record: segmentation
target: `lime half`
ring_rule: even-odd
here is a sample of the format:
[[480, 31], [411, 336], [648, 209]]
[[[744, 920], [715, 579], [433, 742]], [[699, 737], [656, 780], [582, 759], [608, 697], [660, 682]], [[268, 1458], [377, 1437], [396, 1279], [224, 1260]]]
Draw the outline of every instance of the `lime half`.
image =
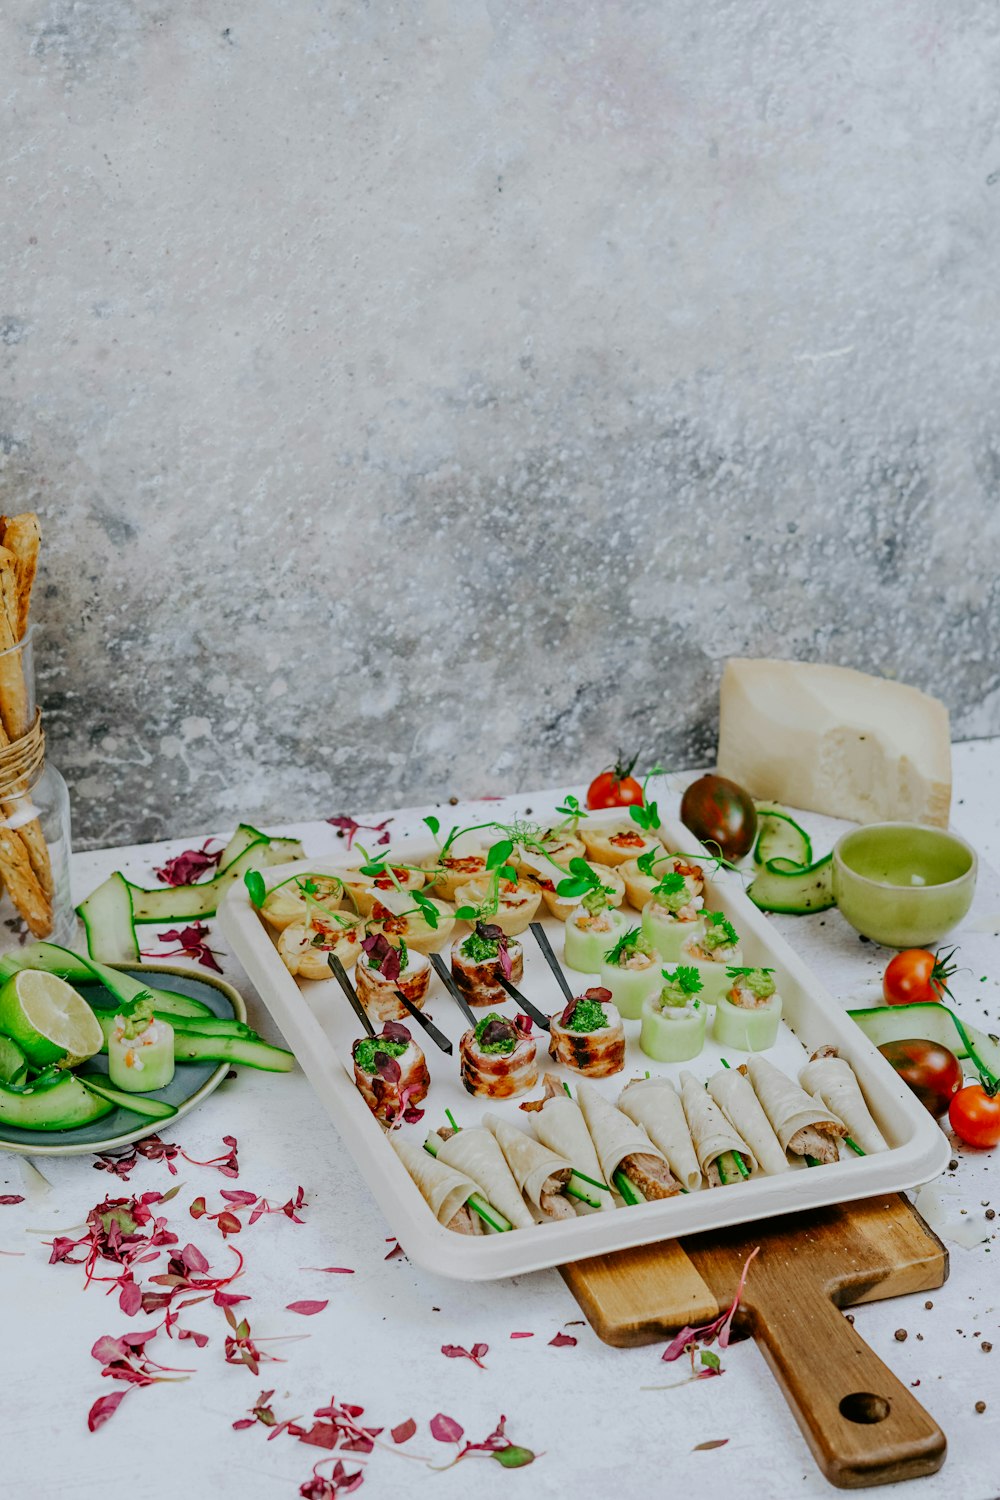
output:
[[0, 989], [0, 1032], [14, 1040], [31, 1063], [38, 1067], [56, 1063], [72, 1068], [101, 1050], [104, 1039], [100, 1024], [87, 1002], [63, 979], [43, 971], [21, 970], [10, 977]]

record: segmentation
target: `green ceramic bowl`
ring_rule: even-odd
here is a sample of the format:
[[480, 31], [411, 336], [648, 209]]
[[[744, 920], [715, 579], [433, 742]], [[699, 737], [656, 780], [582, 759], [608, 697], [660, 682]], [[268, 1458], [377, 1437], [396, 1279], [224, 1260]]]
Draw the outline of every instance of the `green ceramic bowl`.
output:
[[937, 940], [961, 922], [971, 906], [977, 878], [977, 857], [973, 848], [955, 833], [914, 823], [892, 822], [865, 826], [843, 835], [832, 851], [832, 888], [840, 912], [861, 935], [890, 948], [922, 947]]

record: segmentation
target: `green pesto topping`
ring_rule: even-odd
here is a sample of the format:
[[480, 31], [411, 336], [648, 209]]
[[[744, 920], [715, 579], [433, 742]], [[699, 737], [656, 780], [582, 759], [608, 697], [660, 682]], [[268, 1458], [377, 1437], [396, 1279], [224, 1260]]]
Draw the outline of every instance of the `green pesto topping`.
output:
[[672, 969], [664, 968], [661, 972], [665, 982], [660, 994], [659, 1005], [663, 1008], [685, 1008], [704, 986], [696, 966], [682, 966]]
[[605, 1028], [610, 1024], [601, 1003], [580, 998], [577, 1002], [570, 1018], [564, 1023], [565, 1029], [580, 1033], [588, 1033]]
[[582, 897], [581, 904], [590, 915], [595, 916], [599, 914], [610, 907], [615, 893], [613, 888], [598, 884], [586, 892]]
[[735, 980], [737, 984], [748, 989], [757, 999], [766, 1000], [775, 994], [776, 986], [773, 976], [774, 970], [767, 968], [730, 967], [726, 969], [727, 976]]
[[664, 875], [657, 885], [653, 887], [652, 896], [658, 905], [675, 914], [691, 900], [684, 877], [676, 871], [671, 870]]
[[701, 939], [701, 945], [710, 952], [720, 948], [736, 946], [739, 942], [739, 936], [732, 924], [722, 912], [712, 912], [705, 915], [705, 930]]
[[154, 1020], [154, 1009], [152, 997], [147, 992], [143, 992], [132, 1001], [124, 1004], [117, 1019], [120, 1023], [123, 1038], [132, 1039], [142, 1034]]
[[497, 1054], [508, 1055], [513, 1052], [519, 1041], [517, 1030], [508, 1019], [496, 1012], [490, 1012], [475, 1027], [475, 1040], [481, 1051], [486, 1054]]
[[361, 1039], [353, 1052], [354, 1060], [365, 1073], [374, 1074], [376, 1070], [376, 1055], [380, 1054], [395, 1058], [403, 1054], [406, 1050], [408, 1043], [400, 1040], [391, 1040], [379, 1037]]
[[637, 952], [652, 958], [654, 949], [642, 931], [641, 927], [635, 926], [627, 931], [603, 956], [608, 964], [620, 967], [624, 966]]
[[474, 929], [463, 942], [460, 949], [462, 955], [475, 963], [482, 963], [497, 958], [499, 950], [499, 940], [486, 938], [481, 935], [479, 931]]

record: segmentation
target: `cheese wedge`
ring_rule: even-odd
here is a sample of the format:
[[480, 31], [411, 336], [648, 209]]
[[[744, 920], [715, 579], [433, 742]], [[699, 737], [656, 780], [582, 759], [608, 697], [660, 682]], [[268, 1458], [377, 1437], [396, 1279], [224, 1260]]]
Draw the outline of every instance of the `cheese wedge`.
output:
[[910, 686], [837, 666], [774, 660], [729, 659], [721, 682], [718, 771], [742, 785], [752, 796], [862, 823], [902, 820], [947, 827], [951, 800], [951, 761], [948, 711], [942, 703]]

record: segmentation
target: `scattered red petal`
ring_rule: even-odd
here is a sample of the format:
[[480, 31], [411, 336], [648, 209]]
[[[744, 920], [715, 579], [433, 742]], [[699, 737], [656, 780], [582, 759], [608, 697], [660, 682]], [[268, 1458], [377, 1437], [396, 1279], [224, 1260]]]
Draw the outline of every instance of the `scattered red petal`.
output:
[[576, 1337], [559, 1331], [549, 1342], [549, 1345], [553, 1347], [576, 1346], [578, 1341]]
[[221, 844], [218, 850], [212, 852], [208, 847], [214, 841], [209, 839], [198, 849], [186, 850], [166, 861], [163, 867], [155, 869], [154, 873], [161, 882], [173, 887], [194, 883], [209, 871], [218, 868], [223, 850]]
[[0, 1205], [6, 1206], [19, 1204], [25, 1201], [24, 1195], [14, 1194], [9, 1194], [5, 1195], [0, 1195]]
[[438, 1412], [430, 1421], [430, 1430], [433, 1437], [440, 1442], [460, 1442], [464, 1434], [464, 1430], [454, 1419]]
[[392, 1246], [384, 1258], [387, 1261], [406, 1255], [404, 1249], [397, 1240], [390, 1238], [385, 1241]]
[[691, 1451], [693, 1452], [713, 1450], [724, 1446], [728, 1443], [729, 1439], [709, 1440], [696, 1445]]
[[481, 1364], [482, 1359], [488, 1352], [488, 1346], [484, 1343], [477, 1343], [470, 1350], [454, 1345], [441, 1345], [441, 1353], [450, 1358], [466, 1358], [481, 1368], [486, 1368]]
[[533, 1332], [517, 1331], [518, 1332], [513, 1332], [508, 1336], [512, 1339], [521, 1339], [530, 1338], [534, 1336]]
[[323, 1311], [328, 1305], [328, 1300], [313, 1301], [309, 1300], [302, 1300], [286, 1305], [286, 1310], [305, 1316], [315, 1315]]
[[411, 1418], [391, 1429], [391, 1437], [395, 1443], [400, 1444], [409, 1440], [415, 1433], [417, 1429], [415, 1421]]
[[335, 1266], [330, 1266], [326, 1267], [315, 1267], [299, 1268], [303, 1271], [309, 1271], [322, 1273], [345, 1274], [355, 1274], [354, 1269]]
[[93, 1404], [88, 1413], [87, 1423], [89, 1431], [95, 1432], [114, 1415], [122, 1401], [128, 1393], [128, 1388], [98, 1398]]
[[145, 958], [161, 959], [176, 956], [183, 956], [194, 959], [201, 965], [221, 974], [223, 970], [217, 959], [215, 951], [208, 945], [207, 938], [210, 929], [203, 923], [196, 922], [183, 929], [173, 929], [157, 934], [157, 940], [161, 943], [170, 941], [179, 944], [177, 948], [158, 954], [145, 950], [141, 950], [141, 956]]
[[390, 836], [387, 830], [388, 824], [394, 820], [390, 817], [377, 825], [366, 825], [359, 823], [348, 815], [336, 815], [325, 820], [341, 833], [346, 835], [347, 849], [350, 851], [355, 835], [363, 829], [379, 833], [380, 837], [375, 841], [376, 845], [387, 845], [390, 841]]

